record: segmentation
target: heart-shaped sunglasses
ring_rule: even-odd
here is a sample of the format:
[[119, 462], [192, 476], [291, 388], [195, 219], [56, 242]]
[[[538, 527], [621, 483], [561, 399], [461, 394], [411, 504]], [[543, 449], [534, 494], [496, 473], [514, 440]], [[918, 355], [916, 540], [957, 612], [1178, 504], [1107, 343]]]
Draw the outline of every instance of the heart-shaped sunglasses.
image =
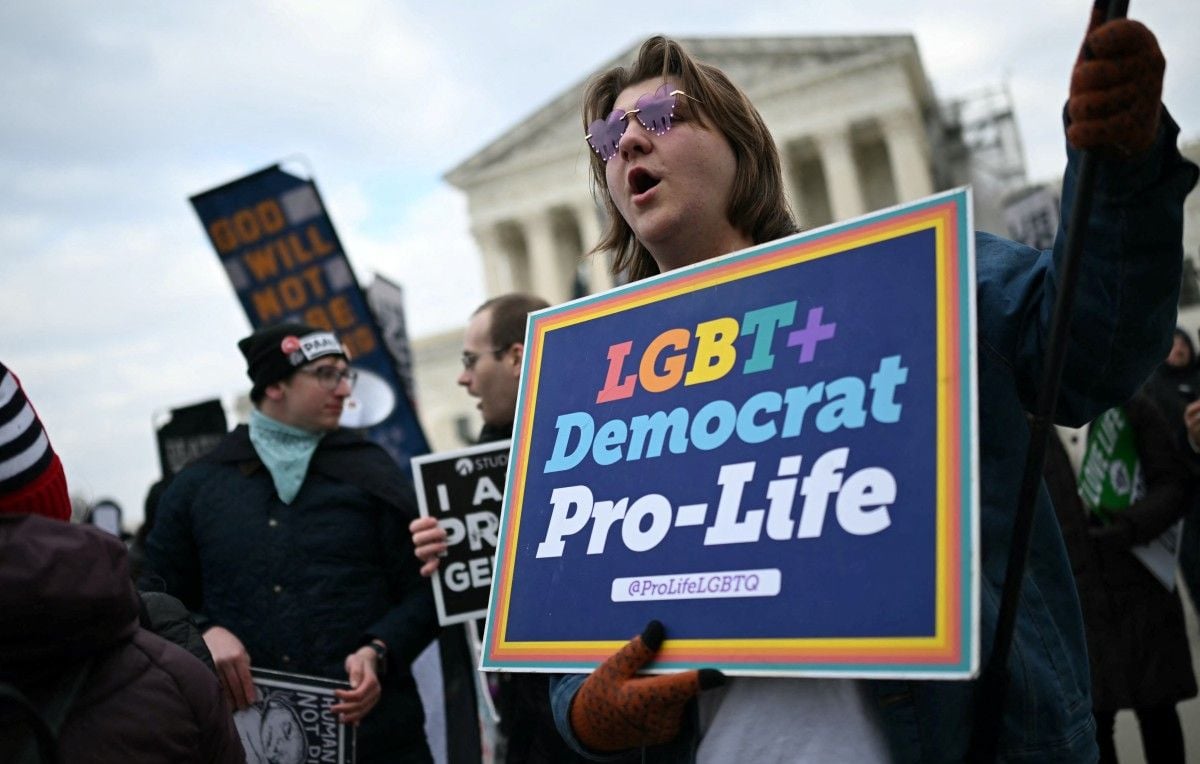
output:
[[593, 121], [588, 127], [588, 132], [585, 137], [590, 146], [605, 163], [617, 153], [618, 143], [628, 126], [628, 117], [635, 116], [639, 122], [647, 131], [660, 136], [670, 130], [678, 96], [692, 98], [688, 94], [669, 83], [665, 83], [652, 93], [645, 93], [636, 100], [634, 108], [628, 111], [614, 109], [605, 119]]

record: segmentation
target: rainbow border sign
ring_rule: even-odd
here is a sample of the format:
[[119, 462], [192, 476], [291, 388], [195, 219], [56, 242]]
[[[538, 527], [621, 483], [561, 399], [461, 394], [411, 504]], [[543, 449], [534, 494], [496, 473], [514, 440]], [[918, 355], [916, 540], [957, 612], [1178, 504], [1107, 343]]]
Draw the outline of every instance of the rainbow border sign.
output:
[[709, 666], [734, 674], [950, 679], [975, 676], [978, 662], [978, 519], [975, 372], [974, 244], [969, 190], [960, 189], [865, 217], [770, 243], [533, 314], [527, 328], [524, 366], [481, 668], [504, 671], [584, 671], [594, 667], [655, 618], [664, 623], [667, 639], [651, 670]]

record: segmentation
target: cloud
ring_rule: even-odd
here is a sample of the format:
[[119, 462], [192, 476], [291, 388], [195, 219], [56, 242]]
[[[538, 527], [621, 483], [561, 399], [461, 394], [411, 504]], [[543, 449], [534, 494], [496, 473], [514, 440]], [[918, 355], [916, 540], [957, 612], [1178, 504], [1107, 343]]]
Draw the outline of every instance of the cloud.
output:
[[404, 286], [410, 334], [419, 337], [460, 326], [485, 296], [480, 256], [471, 236], [465, 198], [457, 191], [443, 186], [411, 204], [397, 222], [395, 235], [382, 239], [353, 234], [346, 244], [360, 280], [364, 285], [370, 281], [368, 273], [377, 272]]
[[[136, 0], [115, 4], [62, 0], [51, 4], [0, 3], [0, 102], [6, 106], [0, 129], [0, 304], [0, 358], [20, 373], [66, 461], [73, 486], [93, 494], [115, 495], [135, 518], [146, 486], [159, 474], [151, 426], [154, 412], [216, 395], [231, 398], [247, 386], [235, 343], [249, 326], [186, 197], [297, 154], [316, 179], [361, 281], [377, 271], [406, 287], [411, 331], [417, 336], [455, 327], [484, 297], [481, 267], [463, 196], [440, 181], [441, 174], [647, 34], [752, 35], [914, 33], [938, 95], [949, 98], [1009, 79], [1034, 178], [1057, 173], [1063, 160], [1059, 112], [1084, 21], [1078, 0], [1026, 0], [988, 5], [936, 0], [903, 6], [876, 0], [848, 3], [701, 0], [647, 4], [631, 14], [602, 1], [446, 4], [361, 0], [334, 3], [218, 0], [196, 4]], [[1200, 131], [1200, 103], [1191, 84], [1200, 80], [1192, 2], [1166, 0], [1133, 8], [1157, 33], [1168, 59], [1166, 100], [1190, 136]]]

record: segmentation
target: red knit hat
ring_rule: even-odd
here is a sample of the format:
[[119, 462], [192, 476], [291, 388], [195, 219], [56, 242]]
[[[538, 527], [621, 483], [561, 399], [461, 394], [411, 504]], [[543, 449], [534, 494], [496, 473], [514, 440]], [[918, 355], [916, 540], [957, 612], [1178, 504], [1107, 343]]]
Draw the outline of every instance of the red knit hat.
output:
[[71, 507], [62, 466], [37, 415], [15, 375], [0, 362], [0, 513], [36, 514], [65, 521], [71, 518]]

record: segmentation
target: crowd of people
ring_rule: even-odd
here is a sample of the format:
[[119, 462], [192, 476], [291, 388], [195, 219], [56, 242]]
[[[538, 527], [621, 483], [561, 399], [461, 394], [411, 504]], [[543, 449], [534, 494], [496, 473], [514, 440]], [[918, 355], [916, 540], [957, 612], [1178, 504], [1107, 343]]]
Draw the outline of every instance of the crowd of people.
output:
[[[1117, 708], [1137, 711], [1150, 761], [1183, 761], [1175, 702], [1195, 694], [1178, 596], [1149, 574], [1129, 550], [1165, 533], [1195, 502], [1200, 421], [1194, 353], [1182, 361], [1170, 347], [1181, 275], [1181, 208], [1198, 172], [1176, 149], [1178, 129], [1160, 101], [1164, 60], [1150, 31], [1133, 20], [1104, 21], [1096, 15], [1073, 73], [1066, 112], [1068, 161], [1062, 197], [1065, 210], [1075, 197], [1080, 150], [1096, 156], [1095, 190], [1058, 412], [1063, 425], [1107, 422], [1133, 445], [1120, 455], [1104, 452], [1094, 423], [1074, 467], [1067, 449], [1053, 449], [1036, 511], [1003, 703], [981, 710], [974, 681], [731, 678], [706, 669], [651, 676], [638, 673], [671, 634], [671, 623], [654, 622], [590, 674], [514, 675], [497, 684], [509, 761], [964, 761], [981, 712], [1001, 715], [998, 755], [1005, 761], [1089, 761], [1112, 758], [1112, 718]], [[332, 710], [343, 724], [356, 726], [359, 762], [431, 762], [411, 662], [440, 632], [429, 582], [447, 538], [435, 520], [417, 518], [411, 484], [384, 450], [338, 424], [356, 375], [339, 337], [319, 327], [287, 323], [260, 329], [238, 343], [252, 386], [250, 419], [176, 477], [163, 493], [145, 545], [141, 588], [158, 590], [173, 617], [152, 618], [130, 579], [125, 551], [111, 536], [62, 522], [70, 513], [62, 467], [14, 375], [0, 366], [0, 739], [0, 753], [33, 761], [39, 749], [71, 762], [245, 760], [230, 713], [256, 702], [252, 666], [348, 680]], [[614, 252], [614, 271], [625, 280], [643, 279], [796, 232], [785, 196], [779, 154], [761, 115], [731, 79], [666, 37], [644, 42], [631, 65], [614, 67], [592, 78], [582, 100], [593, 182], [608, 215], [598, 250]], [[1062, 242], [1044, 252], [982, 232], [975, 235], [979, 415], [982, 656], [990, 655], [1032, 409], [1061, 265]], [[484, 441], [511, 438], [527, 314], [546, 303], [528, 295], [505, 295], [482, 304], [467, 324], [459, 383], [480, 400]], [[1084, 490], [1089, 462], [1121, 463], [1142, 480], [1114, 504], [1091, 501]]]

